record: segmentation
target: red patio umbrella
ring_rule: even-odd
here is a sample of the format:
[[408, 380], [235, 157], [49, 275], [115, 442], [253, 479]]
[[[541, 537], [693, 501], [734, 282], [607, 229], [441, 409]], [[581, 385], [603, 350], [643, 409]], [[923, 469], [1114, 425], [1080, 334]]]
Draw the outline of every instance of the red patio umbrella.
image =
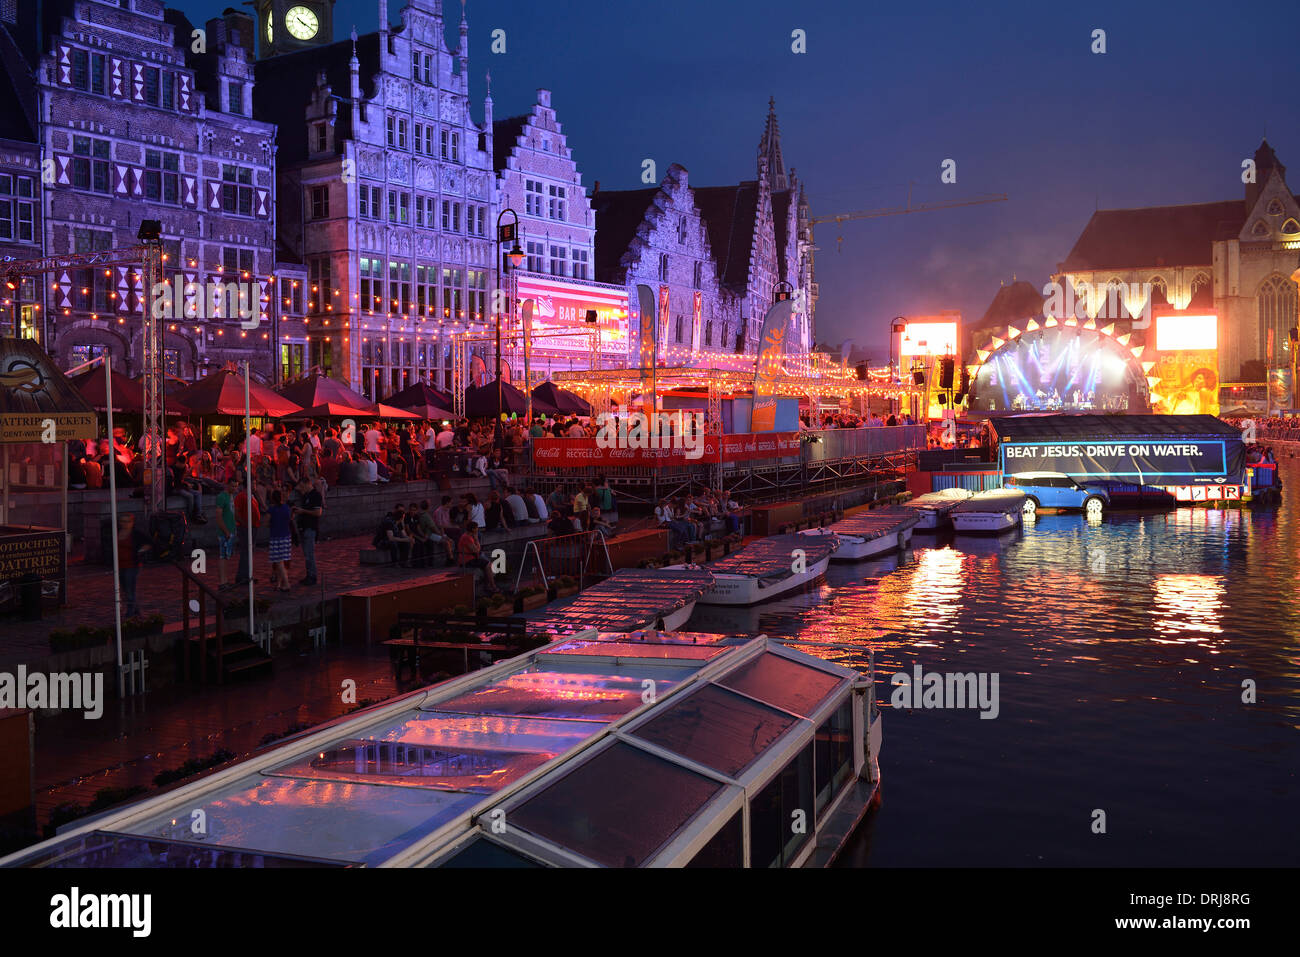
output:
[[454, 399], [450, 393], [436, 388], [424, 382], [418, 382], [387, 397], [383, 400], [386, 404], [402, 408], [413, 409], [419, 406], [430, 406], [442, 409], [451, 409], [454, 405]]
[[372, 408], [372, 402], [340, 382], [319, 374], [314, 374], [282, 386], [276, 391], [280, 396], [304, 408], [310, 408], [327, 403], [333, 403], [363, 409]]
[[400, 408], [382, 403], [375, 403], [369, 415], [376, 418], [393, 419], [419, 419], [423, 417], [417, 412]]
[[[142, 414], [144, 410], [144, 394], [142, 384], [114, 370], [112, 378], [113, 408], [115, 412], [130, 414]], [[86, 401], [97, 411], [107, 411], [107, 385], [103, 364], [71, 377], [70, 381]], [[168, 394], [165, 400], [165, 410], [168, 415], [182, 416], [188, 414], [189, 409]]]
[[[232, 369], [222, 369], [207, 376], [177, 393], [175, 397], [195, 415], [222, 415], [241, 416], [245, 415], [244, 378], [242, 374]], [[250, 410], [253, 416], [278, 418], [291, 416], [302, 411], [300, 406], [280, 396], [267, 387], [252, 381], [249, 388]]]
[[293, 414], [290, 418], [322, 419], [343, 418], [371, 418], [374, 414], [371, 410], [341, 403], [333, 402], [325, 402]]

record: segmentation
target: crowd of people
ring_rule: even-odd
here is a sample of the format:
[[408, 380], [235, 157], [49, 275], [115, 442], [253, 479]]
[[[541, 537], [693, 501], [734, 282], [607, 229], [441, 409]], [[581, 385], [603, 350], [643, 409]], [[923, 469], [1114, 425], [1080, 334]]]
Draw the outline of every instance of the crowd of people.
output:
[[898, 415], [891, 413], [883, 417], [872, 411], [865, 415], [843, 412], [829, 412], [805, 414], [801, 419], [804, 429], [848, 429], [882, 427], [890, 427], [915, 424], [910, 414]]
[[715, 520], [721, 520], [729, 533], [738, 532], [741, 526], [741, 506], [735, 499], [723, 491], [718, 490], [661, 499], [655, 510], [655, 518], [658, 527], [668, 529], [673, 546], [698, 542], [704, 539]]

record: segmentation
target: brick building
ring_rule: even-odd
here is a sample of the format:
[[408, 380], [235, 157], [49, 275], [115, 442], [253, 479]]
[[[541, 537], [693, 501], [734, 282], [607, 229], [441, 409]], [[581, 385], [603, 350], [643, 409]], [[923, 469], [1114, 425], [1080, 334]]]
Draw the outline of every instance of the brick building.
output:
[[[270, 378], [273, 301], [269, 284], [274, 268], [274, 127], [252, 118], [253, 19], [232, 9], [197, 32], [184, 16], [155, 0], [136, 0], [129, 6], [92, 0], [59, 0], [47, 5], [46, 42], [36, 68], [40, 144], [52, 162], [50, 180], [43, 192], [43, 247], [47, 256], [134, 246], [142, 219], [162, 222], [167, 279], [182, 276], [181, 311], [166, 318], [163, 363], [167, 372], [190, 380], [225, 362], [249, 359], [259, 377]], [[74, 365], [109, 349], [131, 375], [142, 369], [142, 317], [151, 300], [138, 264], [68, 271], [47, 277], [48, 306], [55, 330], [49, 343], [63, 365]], [[219, 304], [215, 283], [241, 282], [262, 323], [254, 330], [242, 328], [237, 308]]]
[[469, 96], [467, 23], [462, 15], [457, 49], [446, 47], [441, 0], [413, 0], [401, 11], [402, 24], [389, 28], [386, 3], [380, 1], [380, 30], [352, 39], [258, 61], [255, 115], [278, 126], [279, 235], [284, 257], [304, 262], [308, 271], [305, 361], [377, 400], [419, 380], [445, 386], [451, 382], [451, 333], [487, 329], [489, 292], [495, 282], [491, 98], [484, 100], [485, 123], [473, 120]]
[[4, 269], [3, 260], [27, 260], [41, 257], [41, 173], [34, 73], [22, 40], [35, 25], [27, 21], [33, 12], [14, 3], [0, 5], [0, 102], [7, 105], [0, 113], [0, 284], [0, 325], [4, 335], [11, 334], [17, 321], [18, 334], [44, 343], [48, 336], [43, 300], [44, 285], [34, 277], [13, 277], [14, 289], [7, 288], [11, 278]]

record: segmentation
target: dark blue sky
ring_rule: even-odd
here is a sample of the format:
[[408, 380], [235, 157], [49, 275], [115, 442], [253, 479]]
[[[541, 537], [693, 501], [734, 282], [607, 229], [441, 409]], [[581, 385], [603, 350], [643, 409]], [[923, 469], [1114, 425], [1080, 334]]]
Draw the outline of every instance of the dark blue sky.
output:
[[[1096, 209], [1211, 201], [1241, 196], [1240, 165], [1266, 133], [1282, 161], [1300, 172], [1299, 69], [1300, 4], [1296, 2], [1059, 2], [972, 3], [967, 0], [905, 4], [820, 2], [801, 8], [774, 0], [657, 0], [653, 3], [566, 0], [562, 3], [474, 0], [469, 9], [472, 86], [478, 103], [490, 68], [497, 118], [528, 110], [537, 87], [548, 87], [587, 186], [600, 179], [603, 188], [638, 188], [642, 159], [655, 158], [660, 175], [675, 160], [689, 169], [693, 184], [714, 185], [751, 178], [769, 96], [776, 96], [785, 159], [804, 179], [814, 215], [903, 204], [911, 180], [916, 202], [1006, 191], [1010, 203], [822, 226], [817, 230], [818, 338], [834, 343], [848, 336], [885, 353], [889, 318], [953, 307], [978, 320], [1002, 282], [1016, 276], [1042, 285]], [[377, 0], [338, 0], [336, 36], [377, 27]], [[231, 0], [172, 0], [196, 21], [218, 14]], [[957, 184], [940, 184], [940, 165], [946, 157], [957, 160]], [[490, 54], [490, 31], [507, 30], [507, 54]], [[791, 53], [791, 30], [806, 30], [807, 54]], [[1107, 53], [1090, 52], [1094, 28], [1106, 30]], [[444, 9], [453, 38], [461, 4], [448, 0]], [[397, 24], [405, 0], [390, 0], [390, 21]]]

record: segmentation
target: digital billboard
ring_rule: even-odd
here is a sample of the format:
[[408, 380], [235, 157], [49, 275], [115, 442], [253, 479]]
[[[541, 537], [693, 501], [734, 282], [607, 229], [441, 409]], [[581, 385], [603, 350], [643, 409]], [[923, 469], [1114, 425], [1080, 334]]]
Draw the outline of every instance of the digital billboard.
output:
[[1218, 414], [1220, 410], [1217, 341], [1217, 315], [1167, 315], [1155, 317], [1156, 365], [1150, 374], [1159, 381], [1152, 385], [1152, 412], [1171, 414]]
[[922, 317], [917, 319], [908, 319], [902, 335], [899, 353], [900, 357], [957, 355], [958, 350], [960, 317]]
[[[581, 335], [546, 335], [550, 333], [599, 330], [602, 352], [626, 353], [628, 344], [629, 300], [626, 288], [520, 273], [516, 279], [519, 300], [534, 300], [531, 335], [533, 349], [539, 351], [584, 354], [589, 353], [589, 339]], [[589, 309], [596, 312], [596, 324], [586, 322]]]

